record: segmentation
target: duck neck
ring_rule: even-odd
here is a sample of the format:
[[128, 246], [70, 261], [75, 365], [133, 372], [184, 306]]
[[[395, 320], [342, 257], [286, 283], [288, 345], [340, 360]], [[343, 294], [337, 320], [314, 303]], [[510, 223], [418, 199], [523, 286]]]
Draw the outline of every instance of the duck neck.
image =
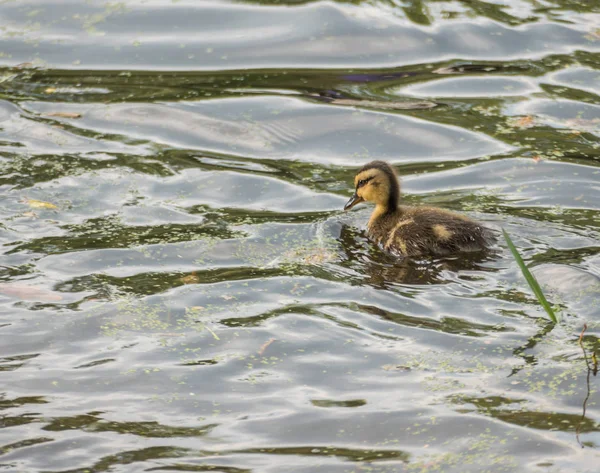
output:
[[398, 211], [398, 207], [400, 198], [400, 189], [398, 181], [395, 175], [391, 171], [388, 176], [389, 182], [388, 193], [387, 198], [376, 201], [376, 205], [368, 223], [368, 227], [371, 228], [379, 221], [389, 215], [391, 215]]
[[371, 228], [375, 225], [375, 223], [379, 220], [384, 216], [389, 213], [390, 210], [388, 205], [378, 204], [377, 204], [371, 215], [370, 219], [368, 223], [368, 227]]

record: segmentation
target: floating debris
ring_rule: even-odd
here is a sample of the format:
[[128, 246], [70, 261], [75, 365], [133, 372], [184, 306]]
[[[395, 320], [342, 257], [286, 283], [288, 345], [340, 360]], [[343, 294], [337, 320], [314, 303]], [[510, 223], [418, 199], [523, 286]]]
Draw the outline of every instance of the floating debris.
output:
[[387, 371], [394, 371], [407, 372], [411, 371], [411, 367], [403, 365], [399, 365], [387, 364], [382, 366], [382, 370], [383, 369]]
[[519, 118], [512, 119], [509, 121], [510, 125], [515, 127], [522, 128], [530, 128], [534, 126], [535, 126], [535, 120], [533, 116], [528, 115], [528, 116], [519, 117]]
[[373, 108], [391, 110], [408, 110], [429, 109], [437, 107], [439, 104], [429, 101], [394, 101], [390, 102], [382, 101], [365, 100], [343, 99], [332, 99], [330, 103], [338, 105], [349, 106], [356, 106]]
[[200, 279], [196, 273], [197, 272], [193, 272], [180, 278], [180, 281], [185, 284], [197, 284], [200, 280]]
[[262, 345], [261, 346], [258, 351], [257, 350], [258, 355], [262, 356], [267, 348], [277, 339], [274, 338], [270, 338], [269, 340]]
[[70, 112], [52, 112], [50, 113], [45, 113], [44, 116], [52, 117], [69, 118], [81, 118], [82, 115], [80, 113]]
[[18, 298], [24, 300], [50, 302], [61, 301], [64, 298], [59, 294], [49, 290], [23, 284], [4, 283], [0, 285], [0, 293]]
[[33, 199], [25, 199], [24, 202], [28, 205], [33, 208], [42, 209], [50, 209], [54, 210], [59, 208], [56, 205], [49, 202], [42, 201]]
[[444, 75], [453, 74], [462, 74], [466, 72], [492, 72], [497, 70], [498, 68], [494, 66], [489, 66], [477, 64], [464, 64], [462, 65], [458, 65], [439, 68], [431, 72], [438, 74]]

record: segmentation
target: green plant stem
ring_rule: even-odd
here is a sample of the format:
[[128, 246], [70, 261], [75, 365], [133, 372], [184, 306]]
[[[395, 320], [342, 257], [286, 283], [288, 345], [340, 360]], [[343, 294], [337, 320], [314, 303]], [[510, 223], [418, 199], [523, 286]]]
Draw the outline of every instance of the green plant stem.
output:
[[508, 234], [504, 229], [502, 229], [503, 235], [511, 252], [529, 285], [540, 303], [547, 313], [550, 319], [553, 323], [557, 323], [558, 319], [554, 311], [544, 295], [542, 290], [539, 284], [533, 275], [529, 270]]

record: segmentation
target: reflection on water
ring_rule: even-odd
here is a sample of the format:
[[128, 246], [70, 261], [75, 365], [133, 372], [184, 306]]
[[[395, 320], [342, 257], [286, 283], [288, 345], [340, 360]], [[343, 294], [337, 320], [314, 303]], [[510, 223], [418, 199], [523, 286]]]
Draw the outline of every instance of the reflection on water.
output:
[[[600, 458], [600, 418], [594, 360], [600, 348], [598, 319], [600, 315], [600, 36], [595, 2], [375, 1], [126, 1], [121, 3], [32, 0], [0, 4], [4, 27], [0, 33], [0, 287], [1, 373], [0, 468], [9, 471], [90, 472], [120, 471], [321, 472], [595, 472]], [[371, 244], [363, 232], [370, 209], [342, 212], [356, 169], [373, 158], [392, 161], [401, 176], [404, 199], [410, 205], [434, 205], [466, 213], [495, 229], [506, 228], [564, 318], [559, 327], [550, 325], [501, 241], [490, 252], [420, 260], [399, 260]]]

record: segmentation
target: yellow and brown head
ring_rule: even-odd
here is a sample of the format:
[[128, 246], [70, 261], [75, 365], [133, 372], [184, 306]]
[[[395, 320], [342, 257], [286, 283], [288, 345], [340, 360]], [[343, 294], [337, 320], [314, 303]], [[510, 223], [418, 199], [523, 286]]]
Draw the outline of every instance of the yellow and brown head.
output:
[[355, 193], [345, 205], [344, 210], [348, 210], [360, 203], [364, 201], [374, 203], [378, 206], [382, 206], [391, 211], [396, 210], [399, 200], [399, 184], [395, 173], [392, 167], [387, 163], [383, 161], [374, 161], [367, 164], [360, 169], [355, 177]]

